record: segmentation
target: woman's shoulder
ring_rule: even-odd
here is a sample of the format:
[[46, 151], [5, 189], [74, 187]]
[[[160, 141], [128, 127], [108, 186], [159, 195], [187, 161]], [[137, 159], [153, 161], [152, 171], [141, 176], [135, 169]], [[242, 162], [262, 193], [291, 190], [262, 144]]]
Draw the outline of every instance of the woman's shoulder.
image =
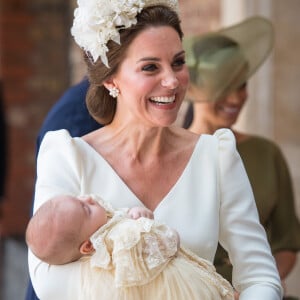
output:
[[68, 130], [66, 129], [58, 129], [60, 130], [55, 130], [46, 132], [46, 133], [43, 140], [54, 140], [52, 139], [59, 140], [67, 140], [72, 138]]
[[64, 129], [59, 129], [61, 130], [49, 131], [47, 132], [44, 137], [41, 143], [40, 150], [50, 147], [56, 147], [58, 148], [68, 144], [72, 142], [74, 139], [70, 134], [68, 130]]
[[183, 139], [193, 142], [197, 141], [203, 138], [204, 139], [211, 139], [209, 140], [213, 141], [221, 142], [228, 141], [235, 144], [236, 142], [235, 137], [231, 129], [226, 128], [222, 128], [217, 130], [212, 134], [203, 133], [199, 134], [192, 132], [189, 130], [184, 128], [176, 127], [175, 131], [173, 126], [173, 131]]
[[228, 152], [236, 151], [236, 142], [234, 134], [231, 130], [226, 128], [216, 130], [213, 134], [207, 134], [205, 133], [201, 134], [197, 134], [193, 133], [186, 129], [182, 129], [187, 131], [183, 134], [187, 144], [188, 144], [194, 149], [193, 152], [194, 153], [200, 152], [203, 153], [206, 151], [211, 152], [211, 154], [216, 153], [216, 151], [223, 152]]
[[202, 134], [201, 137], [206, 143], [209, 143], [220, 149], [218, 150], [230, 150], [228, 149], [235, 150], [236, 148], [236, 141], [235, 137], [233, 133], [230, 129], [224, 128], [222, 128], [217, 130], [212, 134]]
[[73, 138], [70, 134], [68, 130], [64, 129], [59, 129], [61, 130], [52, 131], [48, 131], [45, 135], [41, 143], [38, 153], [38, 158], [42, 157], [44, 155], [50, 155], [61, 156], [67, 156], [74, 155], [77, 151], [76, 142], [76, 138]]

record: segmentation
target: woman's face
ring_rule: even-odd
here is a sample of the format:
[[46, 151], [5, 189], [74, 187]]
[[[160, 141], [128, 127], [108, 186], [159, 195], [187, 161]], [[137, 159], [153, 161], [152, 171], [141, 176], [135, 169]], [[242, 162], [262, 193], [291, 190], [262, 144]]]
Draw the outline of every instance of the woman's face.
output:
[[231, 128], [236, 122], [240, 113], [240, 112], [244, 105], [248, 96], [247, 89], [247, 84], [245, 83], [240, 87], [236, 90], [224, 96], [218, 100], [213, 102], [203, 102], [195, 103], [203, 111], [202, 115], [206, 122], [215, 128]]
[[121, 64], [117, 73], [113, 76], [111, 80], [116, 87], [121, 91], [118, 97], [116, 117], [131, 123], [136, 124], [141, 123], [147, 126], [167, 126], [173, 123], [176, 119], [178, 111], [183, 101], [189, 80], [189, 75], [188, 70], [185, 64], [185, 55], [179, 35], [172, 27], [166, 26], [150, 27], [140, 33], [133, 41], [127, 50], [125, 58]]

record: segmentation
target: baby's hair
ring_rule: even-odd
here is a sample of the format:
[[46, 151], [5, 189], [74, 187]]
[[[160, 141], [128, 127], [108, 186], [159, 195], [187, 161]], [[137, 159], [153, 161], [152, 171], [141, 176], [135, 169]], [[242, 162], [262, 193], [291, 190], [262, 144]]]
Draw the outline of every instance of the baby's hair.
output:
[[[25, 236], [27, 245], [33, 253], [35, 255], [44, 262], [57, 265], [62, 264], [79, 259], [81, 256], [78, 247], [79, 237], [77, 229], [70, 226], [64, 226], [67, 220], [65, 218], [65, 212], [60, 205], [60, 201], [53, 201], [58, 198], [52, 198], [39, 207], [29, 222], [27, 227]], [[62, 197], [61, 201], [63, 201]]]

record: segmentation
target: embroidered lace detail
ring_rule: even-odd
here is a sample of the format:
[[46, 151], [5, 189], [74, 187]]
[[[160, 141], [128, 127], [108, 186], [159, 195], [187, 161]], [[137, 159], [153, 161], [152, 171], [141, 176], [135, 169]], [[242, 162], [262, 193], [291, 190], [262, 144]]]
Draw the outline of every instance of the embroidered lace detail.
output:
[[213, 264], [212, 264], [208, 261], [198, 256], [191, 251], [186, 248], [182, 247], [181, 247], [179, 253], [196, 265], [199, 266], [199, 271], [203, 273], [203, 278], [208, 281], [217, 288], [217, 289], [222, 297], [224, 297], [224, 300], [232, 300], [233, 298], [233, 288], [231, 284], [224, 278], [219, 274], [217, 273], [215, 268]]
[[154, 220], [142, 217], [137, 220], [129, 219], [122, 214], [115, 214], [112, 219], [92, 236], [91, 240], [96, 251], [91, 258], [91, 266], [106, 269], [114, 269], [116, 286], [128, 286], [141, 285], [147, 283], [160, 273], [171, 258], [175, 256], [178, 250], [178, 236], [176, 232], [163, 224], [155, 224]]

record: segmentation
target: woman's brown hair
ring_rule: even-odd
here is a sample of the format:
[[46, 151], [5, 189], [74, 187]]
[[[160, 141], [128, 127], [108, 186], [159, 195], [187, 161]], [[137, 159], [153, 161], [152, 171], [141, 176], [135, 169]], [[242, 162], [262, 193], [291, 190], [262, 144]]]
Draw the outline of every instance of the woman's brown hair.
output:
[[120, 29], [120, 37], [121, 43], [120, 45], [110, 40], [107, 45], [109, 49], [107, 55], [110, 68], [107, 68], [99, 58], [96, 63], [93, 63], [87, 54], [85, 54], [85, 61], [87, 65], [88, 75], [90, 86], [87, 93], [86, 100], [87, 107], [89, 112], [95, 120], [104, 125], [110, 124], [115, 114], [117, 103], [116, 99], [110, 96], [108, 90], [103, 86], [103, 82], [111, 76], [116, 73], [120, 64], [123, 60], [129, 46], [137, 35], [144, 30], [150, 27], [165, 26], [170, 26], [177, 31], [182, 40], [183, 35], [178, 14], [165, 6], [154, 6], [145, 8], [137, 17], [137, 24], [127, 29]]

